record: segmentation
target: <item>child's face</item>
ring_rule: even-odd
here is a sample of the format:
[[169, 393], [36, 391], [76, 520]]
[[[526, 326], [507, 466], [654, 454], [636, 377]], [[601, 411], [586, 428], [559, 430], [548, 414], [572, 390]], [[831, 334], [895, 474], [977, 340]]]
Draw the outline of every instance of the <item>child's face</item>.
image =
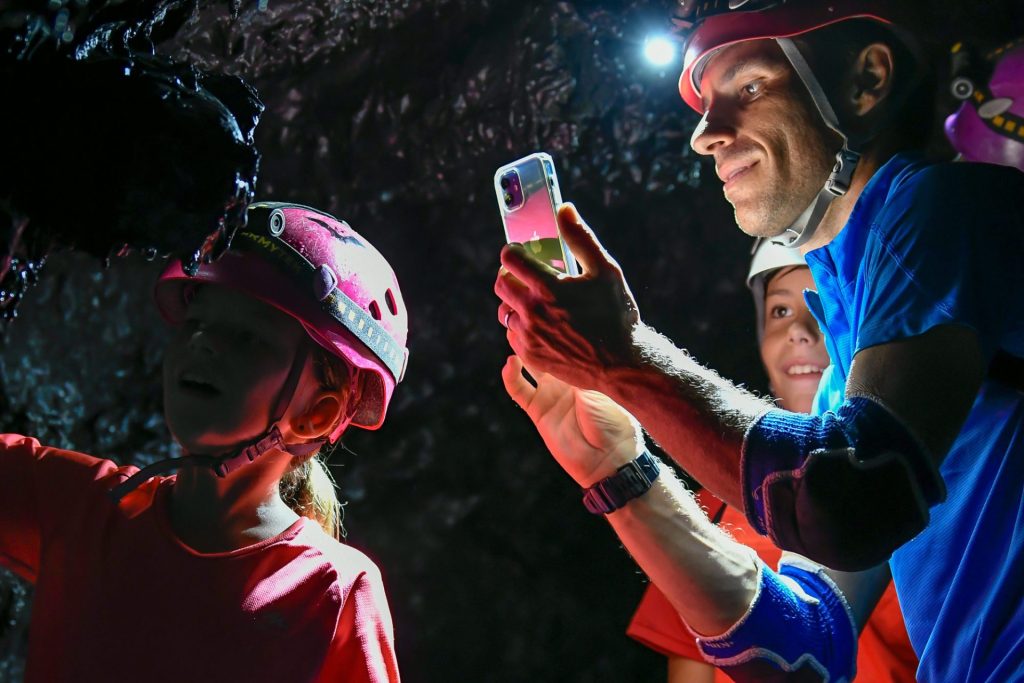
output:
[[809, 413], [823, 370], [831, 363], [817, 323], [806, 306], [802, 292], [806, 289], [814, 289], [815, 285], [808, 267], [796, 267], [779, 272], [766, 283], [765, 296], [765, 326], [761, 349], [761, 357], [770, 380], [772, 390], [785, 409], [796, 412]]
[[213, 285], [204, 285], [198, 289], [187, 308], [185, 319], [170, 343], [164, 361], [164, 407], [166, 420], [173, 437], [187, 452], [215, 454], [230, 446], [260, 437], [269, 426], [270, 412], [285, 381], [305, 332], [294, 319], [270, 306], [234, 290]]

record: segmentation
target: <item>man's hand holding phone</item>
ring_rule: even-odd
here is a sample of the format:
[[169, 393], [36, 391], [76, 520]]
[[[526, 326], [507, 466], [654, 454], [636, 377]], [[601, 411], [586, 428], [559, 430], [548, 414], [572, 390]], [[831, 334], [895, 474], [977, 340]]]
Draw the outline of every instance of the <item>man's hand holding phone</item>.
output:
[[494, 289], [501, 302], [498, 308], [498, 320], [507, 327], [507, 338], [512, 348], [527, 366], [539, 372], [550, 374], [577, 388], [601, 390], [609, 368], [632, 365], [638, 361], [633, 344], [633, 331], [640, 319], [637, 306], [619, 266], [605, 250], [571, 204], [563, 204], [557, 212], [557, 223], [561, 236], [582, 266], [582, 274], [574, 276], [561, 275], [531, 256], [523, 245], [515, 244], [506, 245], [501, 252], [502, 268], [499, 272]]

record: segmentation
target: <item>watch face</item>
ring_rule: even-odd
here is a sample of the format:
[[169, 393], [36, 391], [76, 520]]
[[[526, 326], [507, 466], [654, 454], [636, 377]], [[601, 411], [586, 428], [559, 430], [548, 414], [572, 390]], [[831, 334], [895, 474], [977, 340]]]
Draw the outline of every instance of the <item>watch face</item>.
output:
[[648, 482], [634, 460], [625, 468], [619, 471], [616, 476], [615, 486], [618, 490], [620, 503], [619, 506], [643, 492], [650, 487], [650, 482]]
[[586, 490], [583, 501], [587, 510], [594, 514], [606, 514], [622, 507], [629, 501], [643, 494], [650, 488], [661, 471], [658, 462], [649, 452], [645, 451], [635, 459], [618, 470], [616, 474], [603, 480]]

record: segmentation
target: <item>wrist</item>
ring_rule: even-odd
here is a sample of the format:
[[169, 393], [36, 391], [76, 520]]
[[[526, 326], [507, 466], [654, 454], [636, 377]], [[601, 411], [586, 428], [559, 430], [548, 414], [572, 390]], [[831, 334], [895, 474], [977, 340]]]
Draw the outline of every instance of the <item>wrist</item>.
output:
[[616, 399], [630, 393], [630, 387], [637, 383], [644, 384], [646, 376], [658, 368], [651, 350], [651, 336], [659, 337], [658, 333], [641, 322], [638, 322], [632, 327], [627, 345], [615, 358], [613, 362], [606, 364], [597, 379], [602, 393]]
[[592, 349], [594, 353], [587, 363], [585, 384], [589, 388], [611, 396], [615, 390], [618, 380], [623, 373], [640, 366], [642, 362], [642, 349], [637, 343], [638, 336], [637, 329], [645, 326], [637, 321], [632, 326], [610, 336], [599, 337], [600, 343]]
[[582, 472], [577, 476], [572, 476], [578, 485], [586, 489], [609, 477], [614, 476], [619, 469], [627, 465], [646, 450], [641, 442], [620, 445], [609, 450], [596, 465], [586, 472]]
[[593, 514], [607, 514], [623, 507], [630, 501], [646, 493], [660, 474], [661, 463], [644, 448], [639, 455], [617, 468], [615, 473], [599, 481], [584, 490], [583, 502], [587, 510]]

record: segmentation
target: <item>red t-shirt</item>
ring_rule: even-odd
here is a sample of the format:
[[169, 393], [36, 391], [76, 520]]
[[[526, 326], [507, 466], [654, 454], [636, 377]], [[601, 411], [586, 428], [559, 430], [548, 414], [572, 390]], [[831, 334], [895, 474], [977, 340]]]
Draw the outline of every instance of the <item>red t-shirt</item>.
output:
[[0, 562], [36, 585], [25, 681], [310, 681], [397, 682], [399, 678], [393, 645], [393, 629], [379, 571], [365, 555], [330, 538], [317, 524], [303, 517], [275, 538], [226, 553], [199, 553], [186, 546], [173, 534], [165, 511], [174, 477], [154, 478], [115, 505], [105, 493], [137, 469], [78, 453], [40, 446], [36, 440], [14, 435], [0, 435]]
[[[856, 681], [864, 683], [914, 683], [918, 661], [909, 641], [893, 584], [890, 582], [859, 638]], [[627, 629], [627, 635], [665, 656], [676, 656], [699, 661], [704, 661], [697, 647], [695, 638], [665, 596], [652, 583], [647, 589]], [[736, 541], [753, 549], [768, 566], [776, 568], [782, 552], [770, 543], [769, 539], [754, 532], [741, 512], [726, 505], [703, 489], [696, 497], [712, 519], [720, 515], [719, 525], [727, 529]], [[714, 681], [728, 683], [733, 680], [716, 668]]]

